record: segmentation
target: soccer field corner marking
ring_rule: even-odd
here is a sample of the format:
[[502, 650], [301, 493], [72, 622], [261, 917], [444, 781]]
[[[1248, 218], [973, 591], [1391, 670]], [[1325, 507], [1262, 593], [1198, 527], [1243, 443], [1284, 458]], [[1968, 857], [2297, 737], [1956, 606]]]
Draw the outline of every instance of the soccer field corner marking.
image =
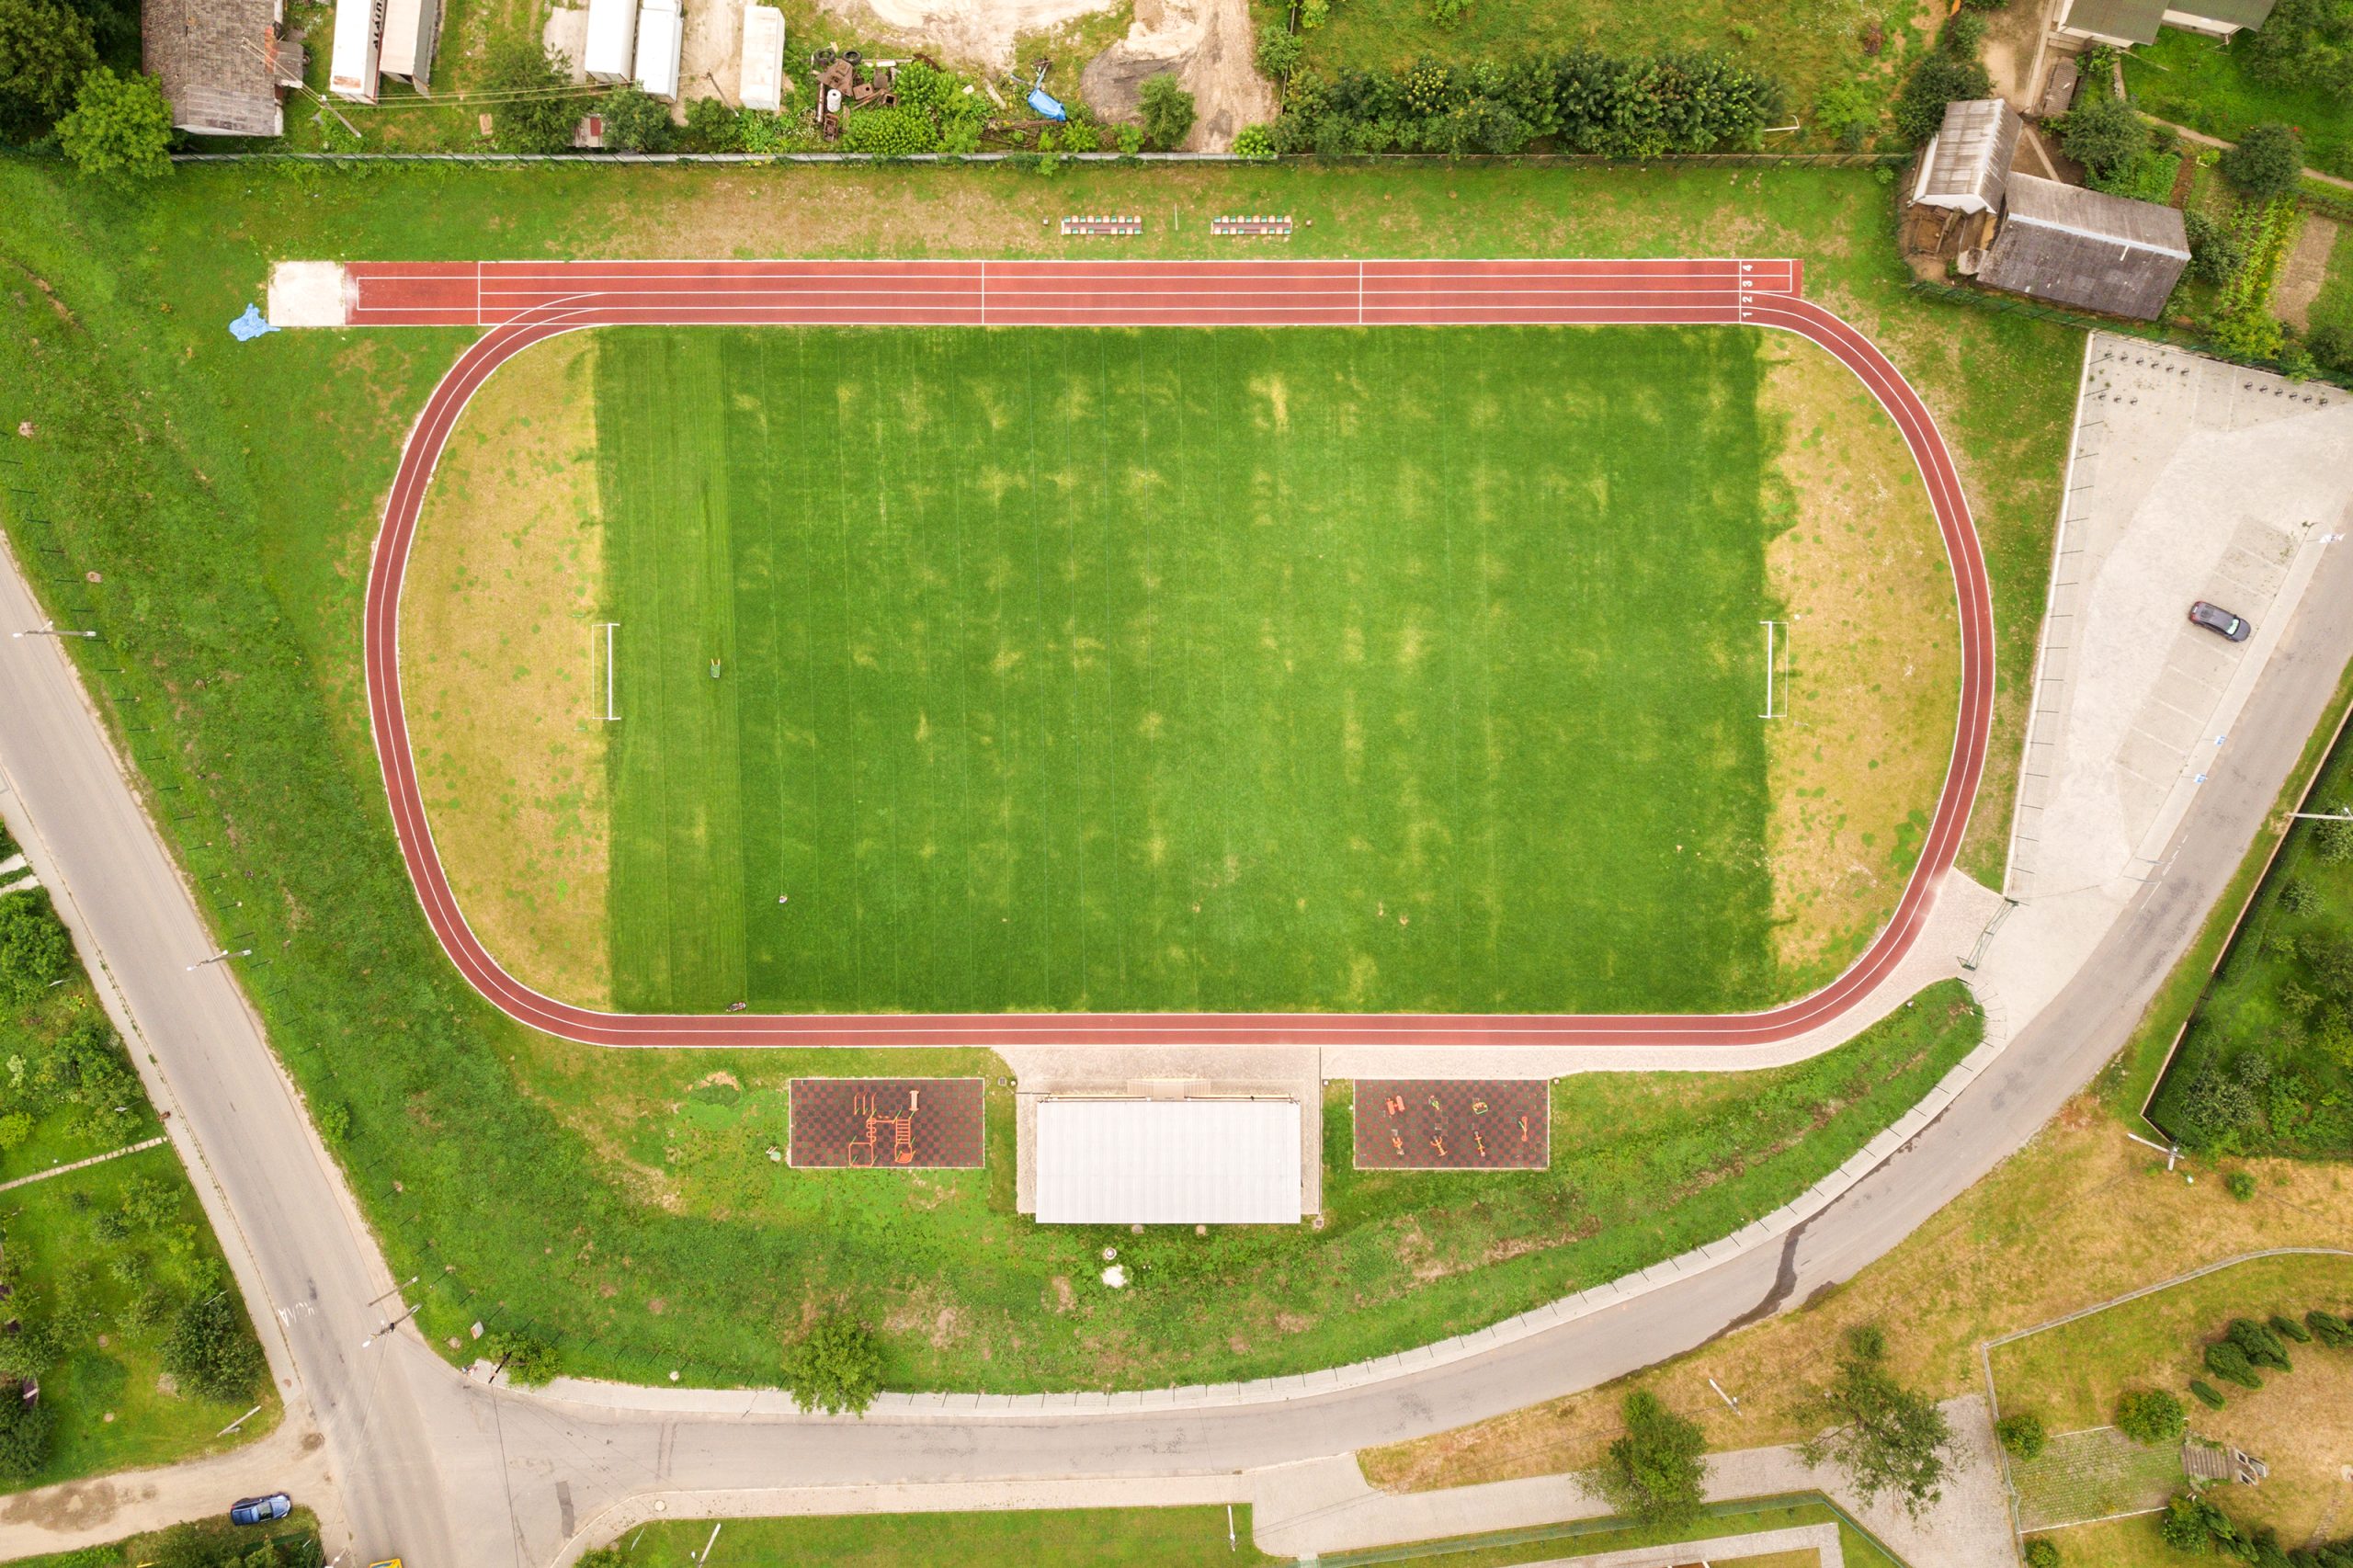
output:
[[[1836, 315], [1800, 297], [1801, 264], [1783, 260], [1782, 290], [1755, 287], [1755, 259], [1595, 260], [1086, 262], [938, 262], [678, 261], [349, 265], [352, 325], [448, 324], [459, 312], [496, 318], [434, 387], [404, 447], [371, 560], [362, 638], [371, 730], [404, 863], [435, 936], [468, 983], [517, 1022], [585, 1044], [642, 1047], [1204, 1042], [1699, 1046], [1772, 1043], [1834, 1023], [1894, 971], [1915, 940], [1965, 831], [1990, 740], [1995, 669], [1990, 584], [1956, 466], [1924, 402], [1879, 348]], [[508, 974], [472, 931], [436, 853], [402, 711], [398, 628], [402, 576], [435, 465], [471, 395], [506, 359], [552, 335], [602, 325], [1359, 325], [1760, 324], [1802, 335], [1847, 365], [1890, 415], [1919, 469], [1952, 570], [1961, 644], [1961, 699], [1950, 761], [1923, 850], [1889, 920], [1855, 962], [1818, 991], [1771, 1009], [1731, 1015], [1139, 1014], [625, 1015], [582, 1008], [542, 995]]]

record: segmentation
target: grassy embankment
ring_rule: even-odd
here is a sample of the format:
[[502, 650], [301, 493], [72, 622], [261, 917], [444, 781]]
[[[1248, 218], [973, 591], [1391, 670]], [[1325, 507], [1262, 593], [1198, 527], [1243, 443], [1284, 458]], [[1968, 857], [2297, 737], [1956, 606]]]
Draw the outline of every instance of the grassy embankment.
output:
[[[1061, 253], [1040, 218], [1114, 203], [1187, 210], [1146, 247], [1172, 255], [1209, 250], [1204, 213], [1275, 208], [1313, 218], [1292, 254], [1792, 254], [1807, 258], [1811, 289], [1874, 335], [1921, 383], [1971, 478], [1996, 578], [2006, 689], [2020, 690], [2042, 591], [2077, 338], [2064, 329], [1920, 304], [1884, 247], [1884, 189], [1866, 173], [1834, 171], [1088, 171], [1054, 183], [984, 171], [398, 170], [354, 176], [271, 168], [196, 168], [130, 202], [63, 188], [50, 167], [0, 165], [10, 222], [0, 236], [16, 281], [0, 299], [7, 425], [31, 418], [43, 523], [11, 520], [81, 570], [104, 569], [96, 614], [109, 638], [87, 665], [103, 704], [136, 695], [159, 733], [151, 780], [182, 789], [166, 830], [224, 913], [232, 897], [270, 913], [256, 999], [313, 1098], [352, 1112], [343, 1151], [396, 1267], [456, 1267], [455, 1288], [425, 1318], [438, 1338], [481, 1316], [540, 1324], [576, 1369], [644, 1378], [766, 1379], [804, 1307], [842, 1301], [884, 1317], [914, 1289], [968, 1290], [974, 1234], [933, 1219], [938, 1186], [808, 1186], [788, 1229], [744, 1222], [745, 1159], [694, 1157], [669, 1135], [688, 1086], [711, 1072], [754, 1080], [818, 1064], [742, 1053], [607, 1055], [535, 1037], [495, 1017], [446, 969], [421, 924], [388, 832], [358, 687], [358, 614], [369, 540], [398, 442], [425, 388], [463, 341], [458, 333], [284, 334], [239, 347], [222, 332], [277, 255]], [[1400, 1291], [1394, 1313], [1363, 1312], [1332, 1296], [1334, 1233], [1212, 1243], [1268, 1247], [1288, 1261], [1317, 1314], [1294, 1335], [1270, 1312], [1246, 1347], [1110, 1324], [1131, 1360], [1101, 1356], [1101, 1320], [1051, 1312], [1055, 1269], [1030, 1256], [1005, 1267], [1000, 1305], [950, 1317], [899, 1312], [886, 1343], [892, 1382], [1014, 1388], [1097, 1381], [1107, 1363], [1142, 1381], [1300, 1369], [1471, 1325], [1625, 1265], [1537, 1253], [1422, 1281], [1400, 1258], [1402, 1209], [1482, 1213], [1481, 1188], [1418, 1178], [1389, 1214], [1388, 1267], [1353, 1270]], [[1753, 1165], [1751, 1153], [1788, 1136], [1735, 1117], [1682, 1178], [1718, 1190], [1721, 1169], [1749, 1172], [1757, 1208], [1780, 1201], [1862, 1141], [1915, 1093], [1902, 1082], [1959, 1042], [1942, 1028], [1824, 1067], [1859, 1089], [1849, 1133], [1805, 1138], [1785, 1165]], [[988, 1217], [988, 1237], [1033, 1236], [996, 1186], [956, 1212]], [[1531, 1208], [1557, 1215], [1595, 1201], [1567, 1178]], [[901, 1071], [989, 1070], [984, 1060], [892, 1056]], [[1998, 771], [1979, 823], [2006, 818], [2006, 771]], [[1998, 866], [1999, 827], [1972, 838], [1972, 865]], [[2015, 751], [2021, 699], [2004, 707], [2003, 751]], [[1677, 1099], [1690, 1085], [1598, 1089]], [[807, 1280], [808, 1296], [778, 1301], [775, 1278]], [[820, 1071], [873, 1070], [875, 1062], [829, 1058]], [[1710, 1084], [1729, 1106], [1751, 1079]]]

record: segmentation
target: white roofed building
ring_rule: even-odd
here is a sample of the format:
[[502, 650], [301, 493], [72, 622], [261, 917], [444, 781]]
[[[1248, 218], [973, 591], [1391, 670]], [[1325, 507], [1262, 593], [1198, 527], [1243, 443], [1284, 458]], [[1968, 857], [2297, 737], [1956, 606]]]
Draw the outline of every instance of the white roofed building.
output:
[[1151, 1098], [1075, 1096], [1040, 1098], [1035, 1107], [1035, 1217], [1040, 1223], [1143, 1224], [1298, 1223], [1302, 1214], [1301, 1106], [1290, 1098]]
[[770, 6], [751, 3], [745, 11], [738, 97], [741, 108], [774, 112], [781, 109], [786, 24], [781, 11]]
[[379, 62], [380, 74], [399, 80], [424, 91], [428, 85], [442, 13], [442, 0], [384, 0], [384, 14]]
[[634, 68], [638, 12], [637, 0], [588, 0], [585, 40], [581, 67], [588, 80], [615, 85], [631, 79]]

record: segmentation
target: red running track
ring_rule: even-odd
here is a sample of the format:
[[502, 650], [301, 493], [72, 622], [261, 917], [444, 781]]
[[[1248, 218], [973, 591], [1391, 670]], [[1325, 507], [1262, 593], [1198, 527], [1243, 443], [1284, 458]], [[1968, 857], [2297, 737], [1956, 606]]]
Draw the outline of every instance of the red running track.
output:
[[[1995, 667], [1987, 573], [1953, 461], [1922, 401], [1869, 339], [1800, 295], [1801, 264], [1785, 260], [923, 262], [699, 261], [350, 265], [346, 303], [352, 326], [456, 325], [487, 327], [433, 391], [404, 448], [373, 556], [365, 615], [366, 671], [374, 735], [400, 846], [430, 925], [456, 967], [490, 1001], [518, 1021], [573, 1040], [609, 1046], [1263, 1043], [1733, 1045], [1781, 1041], [1836, 1020], [1891, 973], [1913, 944], [1961, 844], [1987, 751]], [[540, 994], [506, 972], [468, 926], [437, 855], [410, 752], [398, 659], [400, 591], [425, 494], [444, 445], [471, 394], [511, 355], [558, 334], [606, 324], [720, 324], [1136, 326], [1742, 324], [1797, 333], [1837, 357], [1875, 394], [1905, 438], [1927, 486], [1955, 580], [1962, 655], [1961, 703], [1949, 768], [1917, 865], [1891, 921], [1851, 968], [1813, 994], [1768, 1010], [1737, 1015], [1205, 1014], [619, 1015], [581, 1008]]]

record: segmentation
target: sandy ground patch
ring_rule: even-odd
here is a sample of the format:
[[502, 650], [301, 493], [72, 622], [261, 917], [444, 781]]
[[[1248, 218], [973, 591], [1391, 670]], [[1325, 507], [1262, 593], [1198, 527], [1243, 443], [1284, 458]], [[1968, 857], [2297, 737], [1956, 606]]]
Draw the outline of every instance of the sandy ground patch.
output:
[[1786, 971], [1824, 978], [1860, 949], [1887, 917], [1904, 883], [1949, 756], [1957, 701], [1958, 657], [1949, 567], [1915, 467], [1894, 425], [1851, 373], [1813, 345], [1779, 336], [1768, 340], [1763, 411], [1782, 427], [1769, 515], [1783, 529], [1768, 549], [1768, 581], [1790, 623], [1775, 631], [1786, 662], [1768, 733], [1773, 812], [1768, 840], [1774, 887], [1777, 955]]
[[513, 974], [574, 1003], [601, 1006], [608, 1001], [605, 731], [599, 714], [601, 660], [592, 658], [601, 561], [595, 455], [594, 335], [581, 332], [533, 347], [511, 361], [474, 396], [439, 463], [421, 521], [402, 600], [403, 676], [413, 743], [436, 846], [470, 925]]
[[1174, 70], [1196, 99], [1196, 121], [1183, 146], [1195, 151], [1225, 151], [1242, 128], [1271, 120], [1278, 110], [1273, 87], [1256, 72], [1253, 22], [1247, 0], [1138, 0], [1129, 34], [1086, 66], [1083, 80], [1086, 100], [1107, 117], [1128, 118], [1134, 115], [1144, 79]]
[[[1823, 1293], [1802, 1311], [1767, 1320], [1628, 1380], [1415, 1442], [1364, 1452], [1367, 1479], [1391, 1490], [1416, 1490], [1591, 1468], [1620, 1430], [1617, 1407], [1628, 1386], [1645, 1387], [1701, 1423], [1714, 1449], [1800, 1440], [1809, 1435], [1802, 1405], [1834, 1362], [1845, 1330], [1866, 1321], [1884, 1326], [1893, 1371], [1907, 1382], [1941, 1397], [1982, 1390], [1973, 1349], [1980, 1341], [2052, 1319], [2210, 1261], [2274, 1245], [2341, 1246], [2353, 1229], [2353, 1167], [2279, 1161], [2246, 1163], [2259, 1186], [2246, 1204], [2229, 1199], [2213, 1166], [2165, 1173], [2162, 1157], [2128, 1142], [2093, 1094], [2086, 1093], [1995, 1173], [1847, 1285]], [[1709, 1386], [1711, 1377], [1743, 1400], [1743, 1416], [1730, 1415]]]
[[2339, 225], [2332, 221], [2307, 213], [2295, 245], [2288, 258], [2275, 292], [2274, 304], [2278, 315], [2302, 332], [2309, 326], [2309, 311], [2325, 283], [2330, 258], [2339, 233]]
[[1114, 0], [820, 0], [824, 10], [850, 23], [878, 22], [887, 32], [925, 45], [937, 54], [1007, 69], [1014, 63], [1013, 46], [1017, 35], [1051, 31], [1074, 19], [1109, 8]]

